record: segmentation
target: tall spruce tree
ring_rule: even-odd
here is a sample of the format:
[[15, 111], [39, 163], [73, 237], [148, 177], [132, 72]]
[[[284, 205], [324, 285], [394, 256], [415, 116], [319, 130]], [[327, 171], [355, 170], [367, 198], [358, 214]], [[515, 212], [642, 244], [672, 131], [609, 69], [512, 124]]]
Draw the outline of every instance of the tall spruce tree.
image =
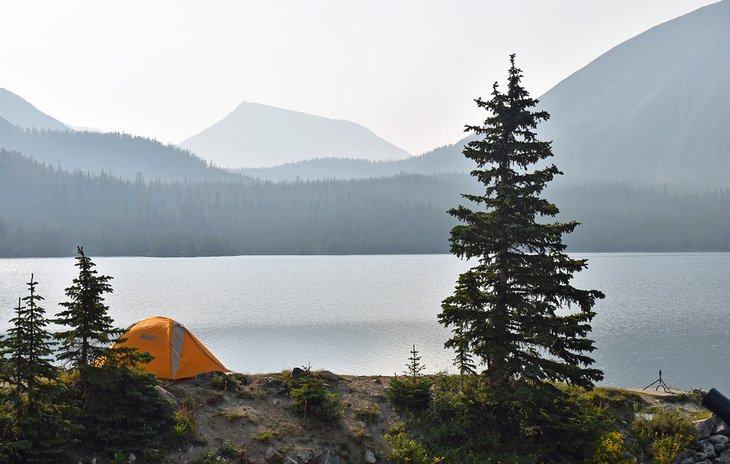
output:
[[56, 338], [60, 341], [58, 359], [67, 363], [74, 367], [92, 364], [95, 360], [109, 353], [110, 346], [122, 332], [113, 326], [113, 320], [107, 313], [109, 308], [104, 304], [104, 295], [113, 291], [110, 282], [112, 277], [98, 274], [90, 257], [86, 256], [82, 247], [77, 247], [78, 254], [75, 266], [79, 268], [79, 276], [73, 280], [73, 285], [65, 289], [65, 294], [70, 300], [59, 304], [67, 309], [57, 314], [56, 323], [70, 328], [57, 333]]
[[535, 130], [538, 123], [549, 118], [548, 112], [533, 110], [537, 103], [521, 85], [522, 73], [511, 54], [507, 90], [504, 94], [495, 82], [490, 100], [475, 99], [478, 106], [487, 110], [488, 116], [482, 126], [466, 126], [466, 130], [482, 138], [469, 143], [462, 153], [477, 164], [471, 174], [486, 187], [482, 195], [462, 195], [477, 206], [474, 210], [462, 205], [448, 211], [462, 223], [451, 229], [451, 252], [460, 258], [477, 259], [477, 265], [460, 275], [453, 295], [443, 301], [439, 321], [455, 331], [447, 346], [459, 350], [463, 365], [467, 350], [486, 365], [486, 375], [493, 386], [504, 386], [516, 379], [533, 386], [549, 379], [589, 387], [602, 378], [602, 371], [589, 367], [594, 361], [586, 353], [594, 350], [594, 342], [588, 338], [595, 300], [604, 297], [600, 291], [577, 289], [570, 284], [573, 274], [587, 267], [586, 259], [574, 259], [566, 254], [562, 236], [573, 231], [578, 222], [547, 222], [559, 212], [557, 207], [541, 196], [548, 182], [561, 173], [556, 166], [543, 161], [553, 156], [550, 142], [537, 140]]

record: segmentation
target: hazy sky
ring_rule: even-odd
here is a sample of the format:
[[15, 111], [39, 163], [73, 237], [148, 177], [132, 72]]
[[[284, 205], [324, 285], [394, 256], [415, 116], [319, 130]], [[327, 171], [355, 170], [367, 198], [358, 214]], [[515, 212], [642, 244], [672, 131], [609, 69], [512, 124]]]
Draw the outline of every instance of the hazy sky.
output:
[[415, 154], [460, 139], [463, 125], [483, 120], [471, 99], [488, 95], [493, 81], [504, 79], [510, 52], [516, 52], [529, 91], [536, 97], [612, 47], [653, 26], [715, 1], [697, 0], [597, 0], [427, 1], [423, 0], [239, 1], [58, 1], [0, 0], [0, 86], [19, 94], [45, 112], [68, 124], [128, 132], [177, 143], [221, 119], [244, 100], [359, 122], [386, 139]]

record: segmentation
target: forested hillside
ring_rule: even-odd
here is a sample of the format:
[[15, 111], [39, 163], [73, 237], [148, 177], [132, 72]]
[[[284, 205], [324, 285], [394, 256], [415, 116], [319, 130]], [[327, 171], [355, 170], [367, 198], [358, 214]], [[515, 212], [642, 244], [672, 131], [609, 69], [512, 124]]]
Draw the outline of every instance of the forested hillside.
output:
[[[72, 255], [77, 244], [84, 244], [99, 255], [183, 256], [188, 255], [447, 253], [449, 229], [455, 222], [444, 212], [461, 201], [459, 193], [477, 188], [468, 175], [409, 175], [361, 180], [281, 183], [179, 182], [167, 183], [120, 180], [111, 176], [64, 172], [0, 149], [0, 197], [7, 200], [0, 203], [0, 257]], [[730, 200], [727, 193], [683, 194], [636, 189], [626, 185], [586, 186], [557, 188], [547, 194], [561, 207], [563, 219], [577, 219], [583, 223], [566, 241], [572, 251], [730, 251]]]
[[363, 179], [372, 177], [391, 176], [403, 173], [423, 174], [427, 175], [447, 173], [466, 173], [473, 169], [473, 162], [463, 156], [462, 152], [464, 144], [474, 138], [468, 137], [456, 143], [440, 147], [420, 155], [407, 158], [402, 160], [384, 161], [370, 161], [361, 159], [341, 158], [319, 158], [267, 168], [248, 168], [233, 170], [244, 175], [264, 180], [279, 181], [300, 179], [305, 180], [330, 179]]
[[125, 134], [88, 132], [23, 129], [0, 118], [0, 148], [17, 151], [36, 160], [70, 171], [77, 170], [93, 173], [104, 172], [113, 176], [128, 179], [136, 179], [140, 173], [145, 180], [159, 180], [242, 181], [241, 176], [211, 166], [201, 158], [187, 151], [171, 145], [164, 145], [154, 140]]
[[84, 244], [100, 255], [145, 255], [168, 256], [185, 255], [354, 253], [423, 253], [446, 252], [451, 219], [443, 212], [457, 200], [461, 178], [435, 179], [423, 176], [410, 176], [342, 182], [306, 182], [287, 184], [259, 183], [248, 185], [237, 183], [147, 183], [119, 180], [106, 175], [94, 176], [81, 173], [68, 173], [35, 163], [15, 153], [0, 150], [0, 197], [13, 200], [0, 202], [0, 256], [54, 256], [71, 254], [76, 244]]

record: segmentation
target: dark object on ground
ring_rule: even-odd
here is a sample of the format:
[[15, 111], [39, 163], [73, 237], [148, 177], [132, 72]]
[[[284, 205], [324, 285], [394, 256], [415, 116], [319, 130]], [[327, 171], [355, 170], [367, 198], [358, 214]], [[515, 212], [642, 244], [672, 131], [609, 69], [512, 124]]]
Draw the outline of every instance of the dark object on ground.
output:
[[306, 375], [310, 371], [296, 367], [294, 367], [291, 371], [290, 377], [293, 379], [297, 379], [302, 377]]
[[267, 377], [260, 386], [265, 391], [270, 394], [282, 394], [286, 393], [289, 387], [286, 381], [279, 379], [275, 379], [271, 377]]
[[730, 424], [730, 400], [715, 388], [712, 388], [705, 396], [702, 401], [702, 405], [721, 418], [726, 424]]
[[672, 393], [671, 390], [665, 382], [663, 381], [662, 376], [662, 372], [663, 371], [659, 370], [659, 378], [650, 384], [643, 388], [643, 390], [645, 390], [655, 385], [656, 385], [656, 391], [658, 391], [660, 387], [661, 388], [662, 388], [665, 393]]

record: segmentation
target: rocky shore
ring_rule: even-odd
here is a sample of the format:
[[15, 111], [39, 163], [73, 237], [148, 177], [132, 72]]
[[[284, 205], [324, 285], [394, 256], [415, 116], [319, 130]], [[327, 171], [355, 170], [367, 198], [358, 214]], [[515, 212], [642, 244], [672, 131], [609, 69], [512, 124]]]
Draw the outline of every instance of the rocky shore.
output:
[[708, 419], [695, 422], [698, 430], [698, 438], [690, 444], [690, 449], [680, 454], [680, 456], [675, 462], [679, 464], [692, 464], [696, 463], [703, 464], [730, 463], [730, 430], [725, 423], [713, 415]]
[[[168, 455], [163, 462], [181, 464], [236, 463], [257, 464], [335, 464], [386, 463], [390, 447], [384, 436], [404, 419], [392, 408], [386, 397], [386, 390], [392, 378], [383, 376], [341, 376], [323, 370], [317, 374], [338, 397], [340, 410], [336, 418], [324, 420], [310, 416], [295, 409], [288, 387], [288, 378], [299, 375], [300, 369], [274, 374], [248, 375], [234, 374], [229, 376], [205, 377], [161, 384], [165, 394], [181, 408], [190, 412], [194, 429], [176, 451]], [[608, 389], [614, 392], [639, 397], [641, 405], [635, 412], [636, 417], [650, 417], [659, 409], [666, 408], [680, 411], [692, 420], [697, 430], [697, 439], [675, 460], [675, 464], [700, 464], [730, 463], [730, 428], [700, 405], [696, 395], [685, 393], [672, 396], [655, 395], [650, 391]]]

